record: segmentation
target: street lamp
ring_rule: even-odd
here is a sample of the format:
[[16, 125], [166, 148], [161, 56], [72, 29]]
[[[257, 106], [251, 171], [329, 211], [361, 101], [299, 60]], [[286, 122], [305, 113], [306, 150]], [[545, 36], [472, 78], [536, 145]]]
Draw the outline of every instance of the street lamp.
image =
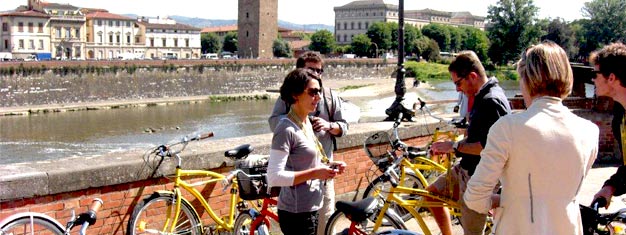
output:
[[371, 42], [371, 45], [372, 43], [375, 47], [375, 58], [378, 58], [378, 53], [377, 55], [378, 49], [378, 47], [376, 43], [375, 42]]
[[398, 22], [398, 49], [397, 72], [397, 76], [395, 86], [395, 90], [396, 98], [392, 104], [385, 112], [388, 116], [385, 120], [394, 120], [401, 114], [403, 114], [403, 118], [409, 121], [413, 120], [414, 113], [413, 111], [403, 106], [402, 101], [404, 100], [404, 96], [406, 92], [406, 88], [404, 80], [405, 70], [403, 65], [404, 61], [404, 0], [399, 0], [399, 5], [398, 9], [399, 13]]

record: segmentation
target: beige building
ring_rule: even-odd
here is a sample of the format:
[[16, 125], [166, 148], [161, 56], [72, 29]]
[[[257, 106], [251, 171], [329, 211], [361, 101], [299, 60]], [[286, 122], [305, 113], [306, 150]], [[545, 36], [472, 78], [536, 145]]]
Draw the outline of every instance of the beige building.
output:
[[86, 59], [143, 59], [146, 52], [145, 39], [145, 35], [140, 29], [135, 19], [120, 15], [114, 14], [102, 9], [82, 9], [86, 17], [86, 36], [87, 40], [86, 47]]
[[144, 18], [138, 19], [137, 24], [140, 32], [145, 32], [145, 37], [146, 57], [151, 58], [178, 59], [196, 59], [200, 58], [201, 50], [200, 33], [201, 29], [187, 25], [178, 23], [171, 19], [158, 17], [160, 18], [152, 18], [148, 19]]
[[83, 59], [85, 58], [84, 54], [86, 42], [86, 25], [85, 27], [86, 17], [80, 10], [80, 8], [67, 4], [50, 3], [39, 0], [28, 0], [28, 9], [44, 13], [50, 16], [48, 26], [50, 29], [50, 43], [52, 55], [53, 58], [68, 59]]
[[50, 52], [50, 31], [48, 25], [50, 16], [43, 13], [31, 10], [25, 10], [27, 11], [11, 12], [0, 14], [0, 23], [2, 26], [0, 33], [0, 52], [5, 52], [12, 53], [12, 57], [15, 59], [27, 59], [32, 53], [45, 52]]
[[238, 8], [238, 58], [273, 58], [273, 53], [272, 46], [274, 41], [278, 35], [278, 20], [277, 16], [278, 0], [238, 0]]
[[[377, 22], [398, 22], [399, 13], [397, 4], [388, 4], [381, 0], [361, 0], [351, 2], [343, 6], [335, 7], [335, 35], [337, 43], [343, 45], [351, 43], [354, 36], [360, 34], [365, 34], [370, 25]], [[438, 23], [459, 26], [463, 25], [476, 27], [484, 30], [484, 25], [485, 17], [475, 16], [468, 12], [449, 12], [437, 11], [429, 9], [417, 10], [404, 10], [404, 22], [411, 25], [421, 28], [425, 25], [432, 23]]]

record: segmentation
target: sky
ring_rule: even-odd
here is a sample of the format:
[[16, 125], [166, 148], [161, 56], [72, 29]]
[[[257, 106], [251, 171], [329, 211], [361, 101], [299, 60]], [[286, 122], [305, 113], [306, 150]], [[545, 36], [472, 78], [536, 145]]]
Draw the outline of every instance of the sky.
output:
[[[175, 15], [213, 19], [236, 19], [238, 0], [232, 0], [47, 0], [48, 2], [70, 4], [78, 7], [103, 8], [114, 14], [134, 14], [142, 16], [160, 16]], [[302, 24], [317, 24], [334, 25], [334, 7], [348, 4], [354, 0], [278, 0], [278, 19], [293, 23]], [[443, 11], [468, 11], [475, 15], [482, 16], [487, 16], [488, 5], [494, 5], [498, 0], [405, 0], [405, 10], [414, 10], [428, 8]], [[570, 0], [566, 1], [544, 0], [535, 0], [534, 4], [540, 8], [539, 18], [555, 18], [560, 17], [568, 21], [583, 18], [581, 9], [588, 0]], [[0, 11], [12, 10], [21, 5], [26, 5], [28, 0], [1, 0]], [[398, 4], [398, 1], [385, 0], [386, 3]]]

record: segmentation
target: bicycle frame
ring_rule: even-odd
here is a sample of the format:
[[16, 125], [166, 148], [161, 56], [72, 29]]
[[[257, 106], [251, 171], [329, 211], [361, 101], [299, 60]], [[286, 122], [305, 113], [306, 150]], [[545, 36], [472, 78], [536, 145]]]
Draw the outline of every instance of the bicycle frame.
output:
[[265, 222], [265, 224], [269, 226], [270, 224], [268, 217], [278, 222], [278, 215], [269, 209], [270, 204], [271, 205], [277, 205], [277, 200], [273, 198], [264, 198], [263, 201], [262, 209], [258, 212], [260, 213], [257, 218], [254, 219], [250, 225], [250, 235], [254, 235], [257, 229], [257, 227], [262, 223], [260, 222]]
[[[204, 209], [215, 222], [216, 224], [216, 230], [221, 230], [232, 231], [233, 227], [236, 205], [243, 200], [241, 200], [236, 192], [237, 184], [236, 179], [233, 179], [233, 181], [230, 192], [230, 201], [228, 217], [222, 219], [213, 211], [208, 202], [197, 189], [193, 187], [215, 183], [226, 180], [226, 176], [215, 172], [203, 170], [184, 170], [177, 166], [175, 175], [173, 192], [176, 196], [174, 215], [170, 214], [171, 211], [168, 210], [167, 218], [162, 231], [166, 231], [173, 232], [178, 220], [178, 216], [180, 215], [182, 195], [181, 188], [188, 192], [201, 203]], [[189, 183], [183, 180], [182, 177], [210, 177], [211, 179], [195, 183]]]

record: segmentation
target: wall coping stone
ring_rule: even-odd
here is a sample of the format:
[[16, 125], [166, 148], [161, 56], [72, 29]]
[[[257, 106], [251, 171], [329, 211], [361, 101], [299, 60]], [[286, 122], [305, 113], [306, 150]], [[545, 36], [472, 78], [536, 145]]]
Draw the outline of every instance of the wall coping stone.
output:
[[[156, 170], [152, 170], [154, 161], [144, 161], [146, 150], [130, 150], [126, 152], [105, 154], [101, 156], [67, 158], [53, 161], [46, 161], [0, 165], [0, 201], [7, 201], [81, 190], [90, 188], [110, 186], [143, 180], [150, 178], [165, 176], [174, 172], [175, 162], [171, 160], [165, 160]], [[216, 140], [206, 140], [190, 143], [181, 155], [183, 159], [183, 169], [211, 169], [233, 166], [232, 161], [224, 157], [224, 152], [243, 144], [251, 144], [255, 149], [254, 154], [269, 154], [272, 133]], [[365, 139], [372, 134], [381, 131], [391, 131], [393, 122], [353, 123], [347, 135], [337, 139], [338, 150], [353, 148], [361, 148]], [[430, 135], [438, 127], [444, 127], [448, 126], [431, 118], [424, 121], [421, 117], [420, 122], [403, 122], [399, 129], [399, 137], [403, 139]]]

